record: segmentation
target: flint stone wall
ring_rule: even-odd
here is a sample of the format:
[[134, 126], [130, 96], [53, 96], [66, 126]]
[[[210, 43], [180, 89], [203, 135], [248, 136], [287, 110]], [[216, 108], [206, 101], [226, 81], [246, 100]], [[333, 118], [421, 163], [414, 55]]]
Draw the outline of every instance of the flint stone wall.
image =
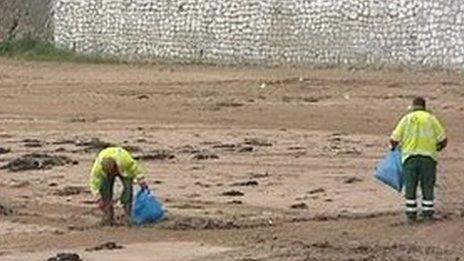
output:
[[197, 62], [221, 64], [289, 64], [319, 66], [346, 66], [464, 68], [464, 1], [458, 0], [247, 0], [54, 0], [54, 41], [59, 45], [85, 53], [104, 53], [128, 59], [157, 60], [171, 60], [183, 62]]

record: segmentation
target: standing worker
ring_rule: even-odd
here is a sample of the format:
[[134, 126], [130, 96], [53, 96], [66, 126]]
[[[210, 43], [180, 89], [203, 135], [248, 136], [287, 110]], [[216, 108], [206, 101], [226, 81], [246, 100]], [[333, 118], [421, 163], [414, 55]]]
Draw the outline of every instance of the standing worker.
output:
[[133, 192], [132, 185], [135, 179], [142, 188], [147, 188], [144, 178], [141, 173], [140, 167], [127, 150], [120, 147], [110, 147], [101, 151], [98, 155], [92, 167], [90, 178], [90, 187], [91, 191], [94, 196], [100, 196], [99, 203], [100, 209], [104, 212], [104, 216], [102, 220], [102, 225], [114, 225], [113, 189], [116, 178], [119, 178], [123, 186], [123, 191], [120, 200], [124, 207], [126, 222], [130, 223], [132, 203], [132, 194]]
[[433, 220], [434, 214], [434, 189], [436, 178], [437, 154], [447, 146], [447, 140], [444, 129], [436, 117], [426, 110], [426, 101], [423, 97], [418, 97], [413, 100], [412, 111], [403, 117], [398, 124], [392, 134], [390, 143], [393, 149], [401, 147], [405, 184], [406, 214], [408, 224], [417, 221], [418, 205], [416, 195], [418, 186], [420, 183], [422, 194], [422, 217], [426, 220]]

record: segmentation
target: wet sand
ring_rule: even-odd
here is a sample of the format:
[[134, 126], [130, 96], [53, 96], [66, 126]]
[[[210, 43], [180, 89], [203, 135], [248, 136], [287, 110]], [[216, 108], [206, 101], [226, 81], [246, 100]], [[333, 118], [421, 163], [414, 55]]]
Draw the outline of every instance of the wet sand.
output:
[[[462, 200], [463, 120], [464, 81], [458, 73], [418, 72], [380, 72], [294, 69], [222, 68], [200, 66], [122, 65], [93, 65], [26, 62], [0, 59], [0, 148], [0, 167], [0, 211], [0, 259], [11, 260], [25, 256], [39, 260], [67, 250], [78, 253], [85, 260], [115, 260], [139, 253], [138, 259], [156, 257], [148, 260], [185, 260], [187, 256], [201, 260], [383, 260], [387, 259], [452, 260], [462, 255]], [[440, 157], [437, 191], [437, 207], [441, 220], [436, 223], [407, 227], [402, 224], [403, 197], [373, 180], [372, 174], [377, 163], [387, 150], [389, 133], [414, 96], [419, 94], [426, 96], [432, 109], [446, 125], [451, 145]], [[153, 228], [102, 228], [97, 226], [99, 215], [87, 185], [91, 163], [99, 149], [109, 144], [124, 146], [139, 159], [147, 174], [149, 185], [168, 209], [168, 218]], [[83, 249], [114, 240], [126, 250], [88, 254]], [[144, 244], [152, 246], [143, 251], [136, 250]]]

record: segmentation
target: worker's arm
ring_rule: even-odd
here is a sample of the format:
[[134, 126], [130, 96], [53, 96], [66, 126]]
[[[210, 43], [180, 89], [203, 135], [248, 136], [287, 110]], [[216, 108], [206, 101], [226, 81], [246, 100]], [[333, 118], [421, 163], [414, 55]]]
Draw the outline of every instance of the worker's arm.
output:
[[448, 144], [448, 140], [446, 137], [445, 139], [437, 144], [437, 151], [441, 151], [445, 148], [446, 148]]
[[91, 192], [94, 196], [98, 196], [104, 177], [104, 173], [102, 168], [100, 159], [97, 158], [95, 161], [91, 170], [90, 179], [89, 184]]
[[144, 176], [140, 166], [136, 160], [134, 160], [130, 155], [130, 161], [129, 166], [130, 166], [128, 170], [129, 173], [135, 180], [142, 189], [147, 189], [148, 187], [147, 182], [146, 184], [145, 176]]
[[399, 122], [392, 133], [390, 140], [391, 149], [394, 150], [400, 145], [402, 138], [403, 140], [404, 127], [406, 119], [406, 116], [404, 116]]
[[448, 139], [447, 139], [445, 131], [442, 125], [439, 120], [435, 117], [433, 117], [432, 120], [432, 126], [437, 142], [437, 151], [442, 151], [448, 144]]
[[146, 188], [147, 186], [145, 179], [145, 176], [144, 176], [140, 166], [136, 160], [130, 155], [130, 153], [124, 150], [122, 154], [121, 163], [122, 161], [124, 171], [127, 175], [129, 177], [135, 180], [142, 188]]

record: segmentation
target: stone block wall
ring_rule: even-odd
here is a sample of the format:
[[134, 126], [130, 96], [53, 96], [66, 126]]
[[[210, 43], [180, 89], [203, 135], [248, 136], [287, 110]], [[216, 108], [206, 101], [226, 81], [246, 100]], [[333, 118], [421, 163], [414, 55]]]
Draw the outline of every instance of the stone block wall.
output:
[[[84, 53], [105, 53], [126, 59], [161, 60], [223, 64], [248, 64], [267, 65], [290, 64], [320, 67], [329, 66], [413, 67], [426, 68], [464, 68], [464, 1], [458, 0], [174, 0], [52, 0], [53, 40], [58, 45]], [[18, 0], [33, 2], [43, 2], [48, 0]]]
[[53, 41], [53, 24], [51, 18], [52, 0], [0, 0], [0, 42], [1, 42], [11, 37], [21, 38], [28, 37], [34, 38], [46, 41]]

